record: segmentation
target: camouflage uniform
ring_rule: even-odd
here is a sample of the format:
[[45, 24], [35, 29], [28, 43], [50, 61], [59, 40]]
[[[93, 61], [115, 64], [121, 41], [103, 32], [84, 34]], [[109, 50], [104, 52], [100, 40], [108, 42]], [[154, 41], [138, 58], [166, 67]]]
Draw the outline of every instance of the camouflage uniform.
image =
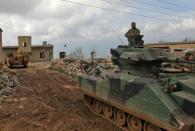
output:
[[139, 36], [140, 34], [140, 30], [136, 28], [134, 29], [130, 29], [125, 35], [128, 39], [128, 37]]
[[136, 40], [137, 42], [136, 37], [139, 36], [140, 36], [140, 30], [136, 28], [133, 28], [129, 30], [125, 35], [127, 37], [129, 44], [130, 47], [134, 47], [138, 45], [137, 44]]

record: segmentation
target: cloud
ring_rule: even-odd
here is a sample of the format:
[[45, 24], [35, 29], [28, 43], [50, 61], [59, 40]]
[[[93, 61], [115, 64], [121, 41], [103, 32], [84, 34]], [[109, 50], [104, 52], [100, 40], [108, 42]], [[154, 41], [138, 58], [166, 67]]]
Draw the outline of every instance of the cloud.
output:
[[173, 33], [181, 31], [183, 32], [186, 31], [190, 31], [195, 30], [195, 21], [191, 18], [187, 19], [182, 20], [182, 22], [176, 23], [172, 23], [172, 22], [168, 24], [168, 25], [164, 30], [164, 32], [169, 33]]
[[143, 32], [148, 33], [152, 33], [159, 32], [161, 30], [161, 26], [158, 24], [147, 23], [144, 25]]
[[[7, 10], [4, 10], [5, 13], [0, 13], [0, 26], [5, 29], [5, 33], [10, 36], [8, 41], [6, 38], [6, 42], [11, 43], [17, 43], [12, 41], [17, 39], [14, 38], [19, 35], [32, 35], [36, 42], [37, 42], [36, 38], [39, 39], [53, 40], [65, 38], [70, 39], [74, 38], [75, 39], [90, 39], [103, 38], [113, 36], [112, 27], [109, 28], [110, 24], [110, 21], [116, 21], [113, 15], [108, 15], [103, 11], [99, 9], [89, 8], [80, 6], [73, 4], [67, 3], [60, 0], [41, 0], [37, 5], [36, 1], [28, 10], [27, 9], [25, 14], [21, 14], [21, 11], [15, 12], [14, 14], [8, 12], [5, 14]], [[102, 6], [113, 8], [118, 7], [113, 5], [105, 4], [100, 1], [95, 4], [101, 7]], [[17, 8], [21, 8], [20, 3], [23, 7], [28, 5], [25, 1], [24, 4], [21, 2], [16, 4]], [[119, 15], [121, 18], [125, 16]], [[79, 0], [82, 2], [85, 0]], [[107, 14], [112, 14], [111, 12]], [[94, 4], [90, 2], [88, 3]], [[10, 8], [12, 7], [7, 7]], [[127, 8], [122, 8], [125, 9]]]
[[143, 32], [146, 34], [156, 34], [154, 35], [158, 34], [162, 35], [166, 34], [170, 35], [171, 34], [175, 34], [179, 33], [181, 34], [185, 32], [185, 35], [188, 31], [188, 33], [193, 32], [195, 32], [195, 22], [193, 18], [188, 18], [190, 19], [184, 19], [180, 21], [182, 22], [176, 22], [160, 23], [145, 23], [143, 27]]
[[25, 14], [29, 12], [35, 8], [39, 3], [39, 0], [1, 0], [0, 3], [0, 12], [6, 14]]

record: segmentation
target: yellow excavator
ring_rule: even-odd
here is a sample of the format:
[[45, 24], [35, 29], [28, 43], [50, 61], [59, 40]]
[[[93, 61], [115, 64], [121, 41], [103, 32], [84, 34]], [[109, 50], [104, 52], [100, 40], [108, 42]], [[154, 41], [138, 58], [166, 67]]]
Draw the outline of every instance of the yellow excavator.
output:
[[29, 59], [29, 55], [22, 50], [24, 49], [19, 48], [17, 53], [15, 56], [12, 52], [8, 57], [8, 61], [7, 64], [9, 68], [15, 68], [20, 67], [27, 68], [28, 66]]

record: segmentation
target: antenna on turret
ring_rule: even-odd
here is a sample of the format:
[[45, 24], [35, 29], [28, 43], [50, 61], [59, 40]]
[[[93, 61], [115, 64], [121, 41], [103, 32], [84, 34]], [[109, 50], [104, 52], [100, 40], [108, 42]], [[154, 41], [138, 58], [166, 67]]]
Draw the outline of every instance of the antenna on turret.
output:
[[125, 43], [122, 39], [118, 34], [119, 33], [115, 32], [117, 31], [112, 28], [113, 33], [114, 33], [123, 44], [125, 44]]

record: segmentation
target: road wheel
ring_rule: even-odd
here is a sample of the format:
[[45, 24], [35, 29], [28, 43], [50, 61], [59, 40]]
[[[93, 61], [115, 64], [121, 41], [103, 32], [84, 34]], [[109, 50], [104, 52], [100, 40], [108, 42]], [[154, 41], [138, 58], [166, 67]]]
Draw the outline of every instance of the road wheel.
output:
[[102, 102], [98, 101], [99, 100], [94, 100], [94, 111], [99, 114], [101, 114], [103, 109], [103, 105]]
[[161, 128], [158, 127], [152, 124], [146, 122], [145, 124], [144, 122], [144, 131], [162, 131]]
[[132, 116], [128, 115], [127, 122], [129, 129], [132, 129], [134, 131], [142, 131], [142, 122], [139, 118]]
[[24, 63], [24, 68], [27, 68], [28, 67], [28, 63]]
[[103, 112], [105, 116], [105, 117], [110, 118], [113, 116], [113, 107], [109, 105], [104, 103], [103, 106]]
[[11, 63], [9, 67], [11, 69], [13, 69], [13, 65]]
[[126, 116], [125, 112], [121, 111], [122, 110], [115, 109], [114, 115], [114, 119], [118, 125], [119, 124], [121, 126], [125, 125], [126, 121]]
[[93, 98], [86, 95], [85, 96], [85, 101], [90, 105], [92, 105], [93, 101]]

